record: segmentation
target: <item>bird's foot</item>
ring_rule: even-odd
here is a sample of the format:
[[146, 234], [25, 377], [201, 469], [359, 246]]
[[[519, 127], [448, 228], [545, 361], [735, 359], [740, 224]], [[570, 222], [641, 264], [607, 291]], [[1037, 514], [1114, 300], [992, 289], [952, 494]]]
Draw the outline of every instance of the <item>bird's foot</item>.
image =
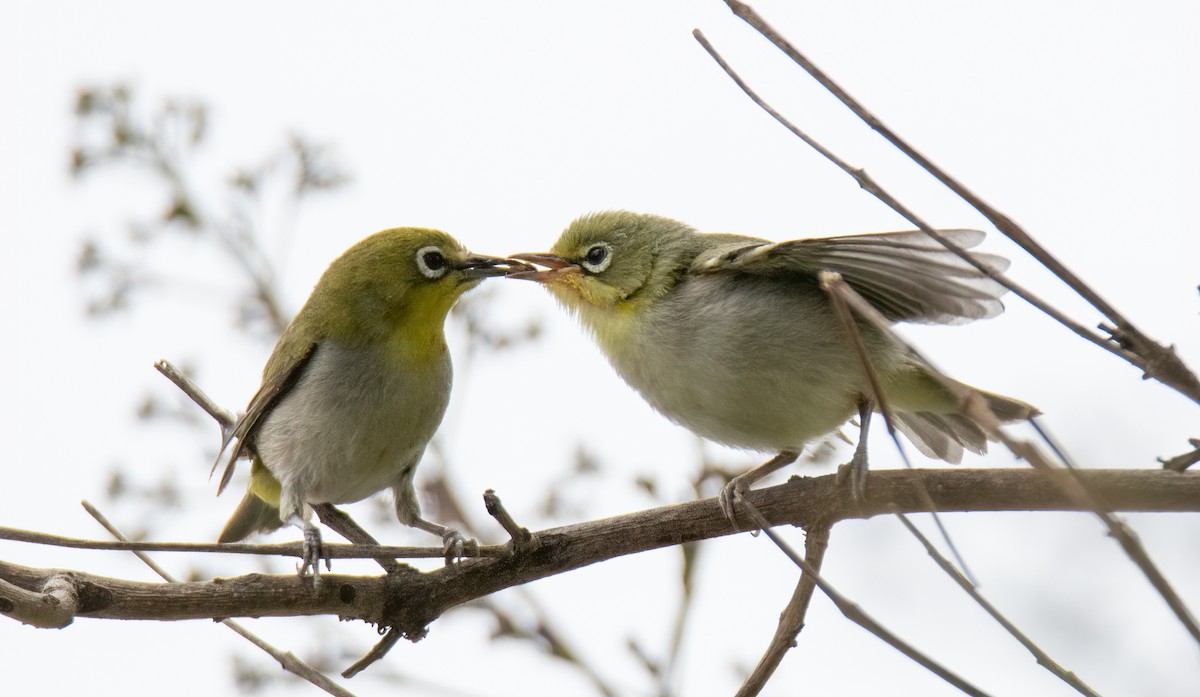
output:
[[[320, 565], [323, 555], [323, 546], [320, 531], [314, 524], [308, 523], [303, 527], [304, 541], [302, 561], [298, 564], [298, 574], [302, 577], [306, 576], [311, 568], [314, 581], [320, 582]], [[325, 559], [326, 569], [331, 571], [331, 559]]]
[[730, 480], [722, 489], [718, 496], [718, 502], [722, 511], [731, 524], [735, 532], [743, 531], [738, 522], [736, 506], [738, 502], [742, 500], [749, 489], [752, 480], [748, 481], [745, 475], [739, 475]]
[[[760, 479], [796, 461], [799, 456], [799, 450], [783, 450], [766, 462], [750, 471], [737, 476], [731, 479], [722, 490], [718, 498], [719, 505], [727, 518], [731, 523], [735, 532], [743, 531], [737, 520], [737, 506], [739, 502], [744, 500], [752, 485]], [[758, 535], [759, 529], [755, 525], [751, 530], [752, 535]]]
[[446, 564], [451, 565], [457, 560], [468, 555], [477, 556], [479, 547], [477, 541], [465, 538], [461, 533], [454, 529], [417, 517], [410, 522], [402, 521], [411, 526], [439, 536], [443, 539], [443, 551]]
[[446, 528], [442, 534], [443, 544], [443, 551], [446, 565], [450, 565], [465, 556], [468, 550], [473, 550], [477, 555], [478, 545], [477, 540], [465, 538], [459, 531], [452, 528]]
[[849, 462], [840, 466], [837, 473], [838, 484], [847, 489], [852, 500], [856, 503], [862, 502], [866, 496], [868, 469], [868, 461], [865, 453], [859, 448]]

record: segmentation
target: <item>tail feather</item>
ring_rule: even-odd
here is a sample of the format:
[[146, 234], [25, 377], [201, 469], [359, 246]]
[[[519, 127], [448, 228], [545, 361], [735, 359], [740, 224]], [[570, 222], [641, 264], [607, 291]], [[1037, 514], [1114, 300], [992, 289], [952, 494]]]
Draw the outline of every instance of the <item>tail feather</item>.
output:
[[931, 412], [902, 412], [894, 415], [895, 426], [924, 456], [955, 464], [961, 463], [964, 450], [961, 444], [955, 440], [934, 420], [927, 417], [934, 416]]
[[[988, 438], [982, 428], [968, 416], [958, 413], [942, 413], [923, 411], [901, 411], [895, 415], [896, 426], [924, 455], [955, 464], [960, 463], [965, 449], [978, 454], [986, 454]], [[1022, 401], [989, 392], [979, 391], [997, 417], [1003, 422], [1024, 420], [1041, 413], [1038, 409]]]
[[240, 541], [253, 534], [263, 532], [269, 532], [283, 527], [278, 508], [259, 497], [252, 491], [248, 491], [218, 537], [218, 543], [228, 543]]
[[1041, 414], [1040, 410], [1029, 404], [1019, 400], [990, 392], [979, 390], [978, 392], [984, 397], [993, 413], [1003, 422], [1022, 421]]
[[895, 416], [896, 427], [925, 455], [954, 464], [960, 463], [965, 449], [981, 455], [987, 451], [987, 438], [981, 429], [967, 417], [959, 414], [940, 414], [932, 412], [901, 412]]

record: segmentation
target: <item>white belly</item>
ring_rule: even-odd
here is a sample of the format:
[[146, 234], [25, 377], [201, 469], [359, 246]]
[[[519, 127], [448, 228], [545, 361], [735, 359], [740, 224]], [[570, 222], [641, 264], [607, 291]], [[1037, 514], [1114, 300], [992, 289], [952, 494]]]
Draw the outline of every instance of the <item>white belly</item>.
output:
[[[853, 414], [863, 386], [858, 360], [820, 290], [796, 284], [716, 275], [687, 279], [644, 313], [601, 339], [601, 344], [619, 374], [658, 411], [701, 436], [729, 445], [765, 451], [798, 450], [810, 441], [836, 429]], [[882, 371], [890, 370], [897, 360], [872, 337], [867, 337]]]
[[350, 348], [327, 342], [319, 346], [295, 385], [269, 413], [255, 436], [256, 449], [267, 467], [281, 483], [285, 510], [291, 497], [307, 504], [354, 502], [398, 484], [411, 475], [440, 422], [447, 406], [452, 376], [449, 358], [444, 354], [425, 366], [404, 365], [381, 351]]

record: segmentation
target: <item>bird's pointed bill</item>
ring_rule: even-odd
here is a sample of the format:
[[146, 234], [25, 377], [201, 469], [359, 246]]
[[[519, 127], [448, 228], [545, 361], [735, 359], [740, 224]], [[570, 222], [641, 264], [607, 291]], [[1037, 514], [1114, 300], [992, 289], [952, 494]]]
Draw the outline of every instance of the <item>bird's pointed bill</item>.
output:
[[[522, 253], [513, 255], [509, 259], [521, 262], [528, 262], [527, 268], [509, 272], [506, 277], [545, 283], [551, 281], [567, 273], [578, 273], [580, 269], [579, 265], [554, 254], [546, 253]], [[528, 264], [533, 264], [544, 267], [546, 269], [537, 269]]]
[[484, 255], [471, 254], [458, 265], [462, 275], [469, 279], [477, 279], [510, 275], [516, 272], [528, 272], [536, 270], [527, 263], [506, 258], [493, 257]]

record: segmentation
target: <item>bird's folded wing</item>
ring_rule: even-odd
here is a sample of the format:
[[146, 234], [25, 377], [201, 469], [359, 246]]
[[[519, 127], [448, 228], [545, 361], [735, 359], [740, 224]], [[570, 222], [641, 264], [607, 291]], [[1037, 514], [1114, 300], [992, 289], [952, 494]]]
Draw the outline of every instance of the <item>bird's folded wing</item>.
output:
[[[760, 275], [799, 275], [815, 277], [822, 271], [837, 272], [853, 288], [890, 320], [924, 323], [956, 324], [1001, 314], [1003, 306], [999, 299], [1006, 291], [1004, 287], [921, 231], [906, 231], [823, 238], [814, 238], [725, 248], [705, 259], [699, 259], [693, 269], [698, 273], [729, 271]], [[985, 233], [977, 230], [953, 229], [937, 231], [962, 248], [973, 248], [984, 239]], [[1009, 261], [993, 254], [975, 253], [973, 257], [999, 271], [1006, 269]]]
[[229, 482], [234, 472], [236, 461], [247, 453], [255, 427], [274, 405], [295, 383], [304, 367], [315, 353], [316, 342], [308, 344], [302, 351], [292, 356], [279, 357], [284, 361], [278, 365], [269, 364], [263, 383], [252, 399], [245, 414], [240, 418], [224, 441], [213, 465], [212, 472], [216, 470], [233, 440], [237, 440], [237, 446], [229, 451], [224, 471], [218, 487], [218, 495], [222, 492]]

